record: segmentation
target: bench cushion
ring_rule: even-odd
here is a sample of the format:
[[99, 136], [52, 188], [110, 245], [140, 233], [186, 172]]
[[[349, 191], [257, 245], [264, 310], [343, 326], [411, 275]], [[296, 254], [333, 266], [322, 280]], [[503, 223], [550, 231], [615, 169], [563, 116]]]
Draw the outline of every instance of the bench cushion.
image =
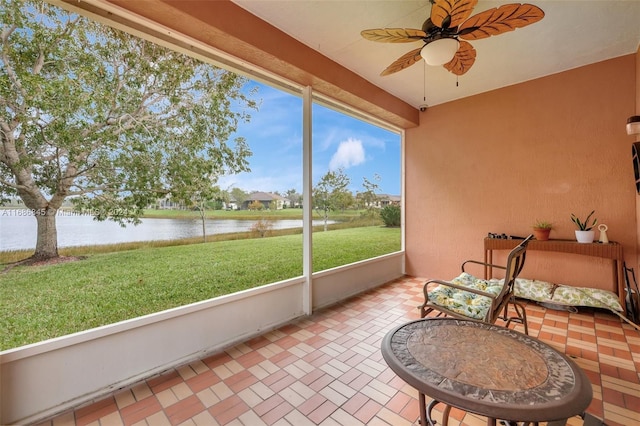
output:
[[576, 287], [523, 278], [517, 278], [515, 283], [514, 290], [515, 296], [526, 299], [541, 302], [552, 303], [569, 306], [576, 306], [591, 307], [608, 309], [614, 311], [623, 312], [623, 309], [619, 302], [617, 295], [610, 291], [599, 289], [584, 287]]

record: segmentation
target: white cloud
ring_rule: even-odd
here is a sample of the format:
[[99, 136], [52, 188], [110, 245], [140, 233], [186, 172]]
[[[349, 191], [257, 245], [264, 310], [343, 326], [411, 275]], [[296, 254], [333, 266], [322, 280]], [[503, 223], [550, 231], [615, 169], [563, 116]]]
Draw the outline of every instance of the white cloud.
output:
[[337, 150], [332, 157], [329, 166], [329, 170], [335, 170], [341, 168], [347, 169], [350, 167], [358, 165], [365, 161], [365, 151], [361, 140], [350, 138], [345, 141], [341, 142]]

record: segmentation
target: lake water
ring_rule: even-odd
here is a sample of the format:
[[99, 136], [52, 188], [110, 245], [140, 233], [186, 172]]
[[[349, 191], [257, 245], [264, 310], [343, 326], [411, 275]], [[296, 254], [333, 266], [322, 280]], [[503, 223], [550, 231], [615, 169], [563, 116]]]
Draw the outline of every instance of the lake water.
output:
[[[58, 247], [64, 247], [90, 245], [100, 245], [140, 241], [170, 240], [194, 237], [200, 237], [202, 233], [202, 224], [200, 219], [142, 219], [140, 226], [129, 225], [125, 228], [111, 221], [98, 222], [93, 220], [92, 216], [85, 215], [59, 214], [56, 218], [58, 234]], [[30, 250], [35, 248], [37, 235], [36, 228], [36, 219], [25, 210], [0, 210], [0, 251], [23, 250]], [[249, 231], [256, 221], [250, 220], [206, 220], [206, 235]], [[302, 220], [292, 220], [288, 219], [273, 221], [273, 229], [300, 228], [304, 225]], [[321, 224], [321, 221], [314, 221], [314, 224]]]

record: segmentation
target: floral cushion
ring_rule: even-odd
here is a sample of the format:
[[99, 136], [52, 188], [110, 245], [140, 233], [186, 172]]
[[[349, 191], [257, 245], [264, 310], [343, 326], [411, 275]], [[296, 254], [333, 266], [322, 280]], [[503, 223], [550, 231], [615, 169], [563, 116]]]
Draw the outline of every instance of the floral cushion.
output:
[[549, 301], [551, 300], [553, 294], [554, 284], [542, 281], [536, 280], [517, 278], [514, 287], [514, 293], [516, 297], [542, 302]]
[[592, 288], [576, 287], [554, 284], [542, 281], [522, 278], [517, 278], [515, 283], [514, 290], [515, 296], [540, 302], [548, 302], [571, 306], [580, 306], [602, 308], [609, 309], [615, 311], [622, 312], [623, 310], [616, 295], [610, 291]]
[[610, 291], [600, 289], [564, 286], [558, 286], [553, 295], [552, 302], [572, 306], [581, 306], [610, 309], [614, 311], [623, 312], [623, 309], [620, 304], [617, 295]]
[[[429, 301], [434, 304], [445, 308], [451, 311], [475, 319], [484, 320], [491, 305], [491, 298], [462, 290], [443, 285], [439, 285], [428, 293]], [[451, 281], [452, 283], [463, 286], [483, 291], [497, 296], [501, 291], [503, 287], [502, 280], [487, 280], [479, 279], [467, 273], [463, 273]]]

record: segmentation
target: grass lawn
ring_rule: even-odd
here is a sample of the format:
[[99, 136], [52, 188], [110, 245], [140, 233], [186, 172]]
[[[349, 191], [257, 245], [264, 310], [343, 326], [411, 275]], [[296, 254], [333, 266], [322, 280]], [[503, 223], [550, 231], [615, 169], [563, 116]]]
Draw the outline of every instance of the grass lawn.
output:
[[[266, 238], [238, 240], [155, 248], [144, 248], [126, 251], [90, 255], [85, 260], [48, 266], [32, 267], [17, 267], [0, 275], [0, 351], [104, 325], [301, 275], [302, 271], [302, 235], [295, 234]], [[319, 271], [400, 250], [400, 229], [376, 226], [353, 228], [314, 233], [314, 270]]]

